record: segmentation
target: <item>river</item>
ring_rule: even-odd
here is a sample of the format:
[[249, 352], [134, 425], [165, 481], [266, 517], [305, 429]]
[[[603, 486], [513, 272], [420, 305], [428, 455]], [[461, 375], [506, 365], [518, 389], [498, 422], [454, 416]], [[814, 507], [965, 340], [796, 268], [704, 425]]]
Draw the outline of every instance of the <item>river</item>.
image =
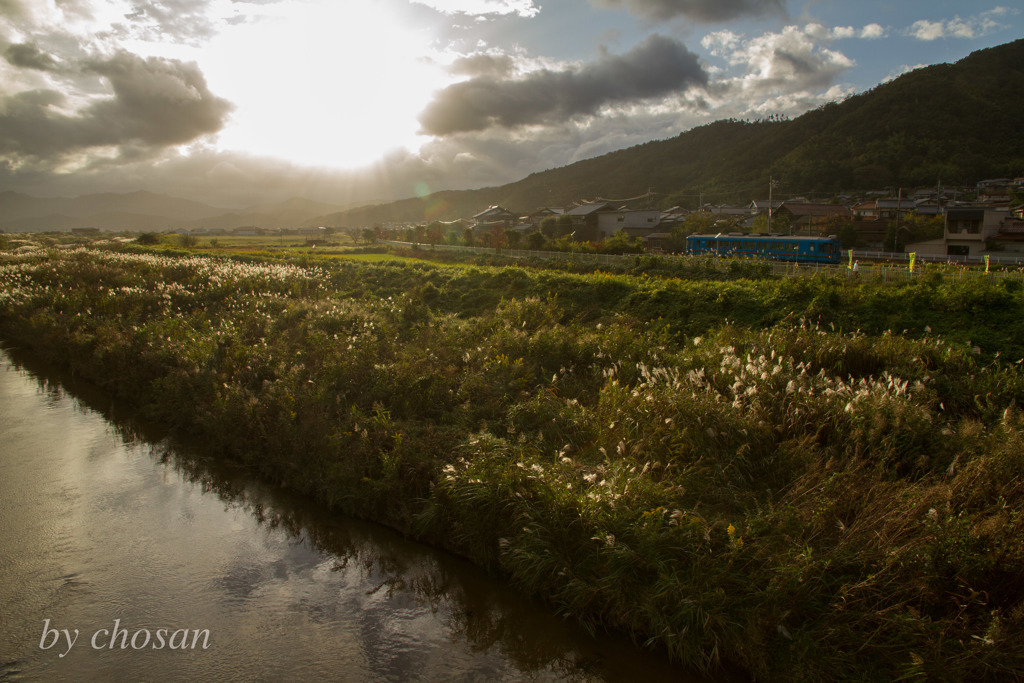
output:
[[0, 348], [0, 680], [119, 680], [548, 681], [697, 681], [658, 657], [615, 637], [593, 637], [461, 559], [405, 539], [381, 526], [333, 515], [303, 499], [257, 481], [243, 471], [207, 460], [132, 419], [131, 411], [88, 385], [80, 385]]

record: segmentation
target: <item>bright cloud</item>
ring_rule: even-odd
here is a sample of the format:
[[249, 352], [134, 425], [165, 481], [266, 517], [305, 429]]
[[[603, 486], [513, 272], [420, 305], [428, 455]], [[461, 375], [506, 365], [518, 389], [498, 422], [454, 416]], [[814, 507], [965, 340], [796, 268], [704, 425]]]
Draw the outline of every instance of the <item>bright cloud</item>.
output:
[[810, 24], [804, 27], [788, 26], [778, 33], [767, 33], [750, 39], [728, 32], [709, 34], [702, 43], [713, 55], [724, 58], [731, 66], [740, 70], [740, 75], [721, 79], [717, 85], [719, 94], [728, 93], [730, 97], [740, 96], [749, 100], [787, 93], [805, 92], [810, 89], [830, 87], [837, 77], [854, 66], [854, 62], [840, 52], [824, 47], [819, 43], [836, 37], [835, 32], [816, 24]]
[[953, 19], [941, 21], [919, 20], [913, 23], [906, 33], [919, 40], [930, 41], [942, 38], [951, 38], [972, 39], [988, 35], [998, 30], [1009, 27], [999, 19], [1016, 14], [1020, 11], [998, 5], [997, 7], [965, 20], [956, 15]]

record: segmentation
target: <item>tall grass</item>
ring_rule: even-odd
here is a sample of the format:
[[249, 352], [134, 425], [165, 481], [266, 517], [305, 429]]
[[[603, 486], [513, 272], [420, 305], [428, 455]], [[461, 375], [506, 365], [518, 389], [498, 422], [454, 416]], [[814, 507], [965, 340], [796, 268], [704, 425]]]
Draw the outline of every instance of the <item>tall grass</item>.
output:
[[893, 287], [828, 279], [709, 282], [635, 275], [575, 274], [507, 267], [449, 268], [420, 263], [308, 260], [301, 264], [115, 251], [35, 249], [0, 260], [0, 334], [137, 403], [143, 412], [185, 433], [201, 436], [212, 452], [248, 464], [264, 476], [346, 512], [373, 518], [472, 558], [591, 628], [617, 628], [706, 672], [729, 663], [765, 680], [934, 678], [1001, 681], [1024, 667], [1022, 423], [1023, 378], [1018, 358], [1021, 294], [1001, 283], [923, 283]]

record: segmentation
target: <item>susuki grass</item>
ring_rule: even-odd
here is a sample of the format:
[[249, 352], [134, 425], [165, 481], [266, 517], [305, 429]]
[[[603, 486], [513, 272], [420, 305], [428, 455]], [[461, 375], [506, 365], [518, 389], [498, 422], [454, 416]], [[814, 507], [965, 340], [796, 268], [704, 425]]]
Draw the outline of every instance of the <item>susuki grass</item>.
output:
[[213, 453], [246, 463], [267, 477], [343, 511], [369, 517], [464, 554], [593, 628], [618, 628], [702, 671], [733, 665], [762, 680], [911, 679], [1004, 680], [1024, 670], [1024, 477], [1024, 377], [1018, 362], [1022, 295], [1006, 283], [928, 281], [891, 287], [833, 279], [708, 282], [625, 275], [537, 272], [524, 269], [306, 260], [305, 265], [98, 250], [34, 248], [0, 260], [0, 331], [9, 342], [26, 346], [140, 405], [140, 410], [184, 433], [200, 435]]

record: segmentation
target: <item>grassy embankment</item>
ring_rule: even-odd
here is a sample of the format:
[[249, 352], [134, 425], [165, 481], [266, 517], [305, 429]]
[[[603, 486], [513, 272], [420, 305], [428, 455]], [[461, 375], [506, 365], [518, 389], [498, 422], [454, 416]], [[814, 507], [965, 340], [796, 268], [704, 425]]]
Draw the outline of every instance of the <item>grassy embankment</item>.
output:
[[0, 334], [137, 403], [145, 414], [205, 440], [209, 448], [341, 510], [376, 519], [469, 556], [587, 624], [624, 630], [702, 670], [727, 662], [763, 679], [891, 679], [898, 675], [958, 680], [1003, 680], [1024, 668], [1024, 422], [1017, 407], [1024, 399], [1024, 297], [1016, 281], [943, 281], [940, 272], [903, 286], [835, 278], [699, 281], [639, 276], [328, 259], [306, 264], [51, 248], [0, 260]]

